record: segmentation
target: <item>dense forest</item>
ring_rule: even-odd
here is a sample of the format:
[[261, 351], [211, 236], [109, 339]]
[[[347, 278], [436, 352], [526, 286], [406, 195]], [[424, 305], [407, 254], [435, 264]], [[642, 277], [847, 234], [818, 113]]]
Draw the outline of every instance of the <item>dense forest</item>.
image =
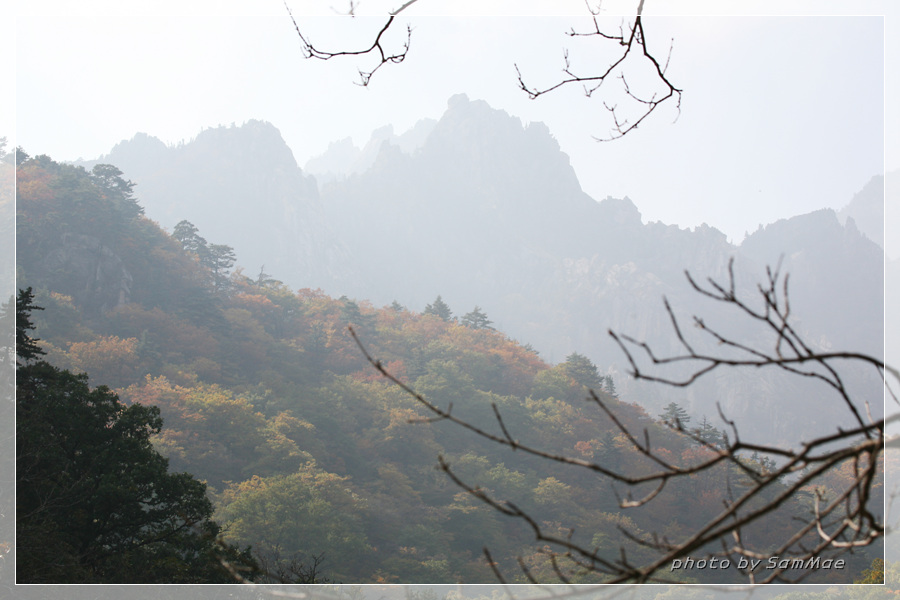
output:
[[[496, 580], [481, 551], [486, 546], [510, 581], [524, 582], [520, 564], [541, 581], [556, 581], [558, 567], [574, 582], [602, 582], [600, 575], [583, 573], [569, 563], [553, 564], [522, 521], [506, 518], [453, 483], [436, 465], [440, 455], [461, 478], [523, 508], [535, 518], [612, 557], [624, 551], [637, 560], [653, 552], [639, 542], [656, 534], [677, 542], [721, 507], [729, 486], [741, 486], [744, 474], [724, 466], [677, 482], [646, 506], [622, 510], [609, 480], [504, 449], [449, 422], [430, 422], [420, 403], [373, 370], [347, 330], [350, 324], [367, 350], [416, 391], [468, 421], [497, 429], [493, 406], [503, 412], [505, 425], [524, 441], [555, 453], [599, 460], [617, 472], [641, 474], [651, 466], [605, 415], [584, 399], [593, 388], [629, 431], [647, 431], [657, 451], [683, 466], [702, 460], [711, 450], [671, 426], [675, 416], [714, 447], [723, 436], [703, 415], [689, 415], [673, 403], [663, 415], [651, 414], [616, 393], [616, 383], [586, 357], [574, 352], [556, 366], [545, 361], [529, 346], [506, 336], [479, 307], [450, 307], [439, 297], [420, 311], [396, 303], [379, 308], [361, 299], [335, 298], [318, 289], [291, 289], [259, 266], [245, 272], [226, 240], [207, 241], [196, 227], [184, 220], [169, 234], [144, 214], [131, 185], [113, 165], [97, 165], [89, 170], [17, 152], [17, 286], [34, 289], [32, 319], [47, 368], [29, 375], [75, 381], [117, 410], [141, 413], [154, 452], [165, 459], [172, 477], [187, 473], [204, 486], [210, 505], [208, 531], [219, 534], [234, 556], [249, 545], [261, 579], [358, 583], [489, 583]], [[786, 522], [812, 509], [813, 489], [790, 498], [746, 536], [763, 553]], [[862, 579], [883, 548], [874, 546], [846, 555], [847, 569], [812, 573], [807, 582], [849, 582]], [[666, 572], [668, 580], [714, 583], [741, 581], [735, 571]], [[825, 475], [815, 487], [836, 496], [854, 480], [849, 463]], [[19, 527], [19, 547], [45, 532]], [[77, 576], [62, 566], [50, 579], [73, 582]], [[881, 480], [873, 490], [872, 507], [883, 505]], [[76, 451], [93, 452], [87, 439]], [[746, 456], [766, 469], [765, 458]]]
[[187, 473], [169, 473], [167, 460], [152, 448], [150, 436], [159, 433], [162, 425], [158, 407], [135, 404], [126, 407], [105, 385], [90, 390], [85, 376], [57, 368], [40, 359], [43, 352], [31, 336], [31, 313], [37, 311], [30, 288], [19, 292], [14, 304], [5, 305], [1, 317], [5, 332], [15, 330], [15, 341], [5, 340], [4, 347], [15, 347], [16, 362], [17, 580], [23, 583], [134, 583], [157, 582], [180, 583], [230, 583], [235, 580], [227, 563], [255, 577], [259, 568], [249, 552], [220, 542], [220, 527], [211, 519], [212, 505], [206, 494], [206, 486]]

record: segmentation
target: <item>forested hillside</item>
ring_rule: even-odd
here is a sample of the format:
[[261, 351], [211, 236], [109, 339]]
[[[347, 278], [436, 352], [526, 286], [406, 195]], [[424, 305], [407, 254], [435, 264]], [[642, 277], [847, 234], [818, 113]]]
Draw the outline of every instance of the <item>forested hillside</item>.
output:
[[[646, 432], [656, 451], [682, 467], [710, 457], [722, 434], [699, 414], [690, 415], [706, 434], [706, 446], [616, 393], [617, 382], [584, 356], [574, 353], [555, 366], [492, 326], [502, 318], [473, 306], [449, 306], [438, 296], [422, 314], [398, 304], [377, 307], [363, 299], [335, 298], [318, 289], [290, 289], [273, 273], [242, 270], [228, 239], [207, 240], [190, 222], [180, 222], [169, 235], [144, 214], [131, 185], [113, 165], [97, 165], [91, 171], [20, 153], [18, 158], [17, 285], [35, 288], [34, 304], [45, 308], [32, 316], [47, 360], [58, 367], [88, 374], [90, 385], [109, 385], [127, 405], [158, 406], [164, 426], [152, 441], [174, 472], [187, 472], [206, 482], [227, 542], [251, 546], [261, 564], [291, 580], [314, 568], [321, 577], [338, 582], [494, 582], [481, 550], [486, 547], [510, 580], [525, 581], [522, 565], [538, 580], [556, 580], [555, 565], [524, 522], [505, 517], [458, 486], [436, 467], [440, 455], [460, 478], [528, 511], [533, 518], [614, 559], [623, 551], [638, 562], [654, 553], [639, 542], [661, 535], [676, 543], [703, 524], [722, 504], [732, 488], [746, 483], [746, 473], [725, 465], [676, 482], [647, 505], [623, 511], [608, 479], [503, 448], [447, 421], [437, 421], [410, 395], [383, 378], [366, 360], [347, 330], [351, 324], [365, 347], [399, 379], [453, 414], [499, 435], [494, 406], [515, 438], [553, 453], [600, 461], [616, 473], [646, 473], [653, 465], [593, 403], [584, 401], [591, 387], [628, 431]], [[797, 515], [810, 513], [813, 500], [812, 488], [787, 500], [759, 526], [745, 532], [746, 542], [764, 553]], [[877, 545], [846, 556], [847, 569], [816, 572], [807, 581], [853, 581], [882, 553]], [[827, 498], [840, 493], [853, 480], [852, 466], [847, 463], [816, 482]], [[735, 571], [666, 572], [669, 579], [709, 582], [742, 581]], [[561, 558], [559, 567], [574, 581], [601, 581]], [[747, 463], [766, 469], [764, 457], [746, 456]], [[873, 507], [881, 507], [881, 483], [874, 487]]]
[[253, 579], [260, 572], [249, 552], [223, 543], [219, 540], [220, 528], [211, 518], [213, 510], [205, 485], [186, 472], [169, 472], [167, 460], [154, 449], [149, 438], [162, 429], [158, 407], [135, 404], [126, 407], [105, 385], [89, 390], [87, 376], [54, 367], [41, 359], [43, 352], [31, 335], [31, 314], [43, 308], [34, 305], [31, 289], [20, 290], [14, 302], [4, 304], [0, 317], [3, 328], [1, 367], [10, 369], [9, 359], [15, 362], [16, 386], [16, 511], [15, 580], [19, 583], [236, 583], [232, 571], [243, 572], [247, 578]]

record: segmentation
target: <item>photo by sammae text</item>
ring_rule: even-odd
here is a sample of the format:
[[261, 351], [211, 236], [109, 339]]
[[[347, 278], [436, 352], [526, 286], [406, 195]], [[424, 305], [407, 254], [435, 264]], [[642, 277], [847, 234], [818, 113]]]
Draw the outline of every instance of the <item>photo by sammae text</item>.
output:
[[733, 567], [743, 570], [754, 571], [761, 569], [769, 570], [776, 569], [784, 570], [791, 569], [816, 570], [843, 569], [846, 563], [844, 559], [834, 559], [828, 558], [824, 559], [818, 556], [806, 558], [783, 558], [775, 556], [766, 559], [749, 559], [745, 557], [739, 557], [736, 561], [725, 558], [716, 557], [697, 559], [691, 557], [673, 560], [669, 572], [681, 570], [726, 569]]

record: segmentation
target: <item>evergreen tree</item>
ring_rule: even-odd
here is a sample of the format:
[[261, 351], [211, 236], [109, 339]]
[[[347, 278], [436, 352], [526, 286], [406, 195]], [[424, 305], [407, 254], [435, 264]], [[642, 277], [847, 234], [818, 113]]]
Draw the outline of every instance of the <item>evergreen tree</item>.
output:
[[664, 423], [673, 428], [680, 429], [685, 428], [691, 419], [687, 412], [675, 402], [670, 402], [665, 408], [664, 412], [659, 415], [659, 417]]
[[597, 367], [585, 356], [573, 351], [566, 359], [564, 366], [568, 375], [579, 384], [589, 389], [599, 390], [601, 386], [601, 379]]
[[230, 287], [229, 273], [231, 268], [234, 264], [236, 257], [233, 248], [227, 245], [217, 244], [211, 244], [207, 246], [205, 254], [200, 257], [201, 263], [208, 268], [212, 276], [214, 292], [218, 294], [227, 291]]
[[453, 317], [451, 309], [442, 299], [439, 294], [434, 302], [434, 303], [426, 305], [423, 314], [427, 314], [437, 316], [445, 321], [451, 321]]
[[606, 375], [603, 379], [606, 393], [615, 398], [618, 398], [618, 394], [616, 388], [612, 375]]
[[116, 167], [108, 164], [99, 164], [94, 166], [91, 172], [91, 178], [113, 203], [117, 210], [128, 219], [132, 219], [144, 214], [144, 211], [133, 195], [134, 182], [122, 179], [123, 172]]
[[207, 248], [207, 241], [200, 235], [197, 227], [187, 220], [181, 220], [173, 229], [172, 237], [180, 242], [183, 249], [193, 253], [202, 258], [206, 254]]
[[487, 315], [476, 305], [472, 311], [463, 316], [460, 320], [460, 324], [461, 324], [474, 329], [480, 329], [495, 330], [491, 325], [492, 321], [488, 319]]
[[163, 427], [158, 408], [136, 404], [126, 407], [106, 386], [90, 389], [85, 374], [77, 375], [36, 359], [40, 351], [31, 335], [30, 311], [35, 309], [30, 290], [21, 290], [17, 302], [17, 344], [22, 362], [17, 367], [16, 413], [16, 513], [17, 581], [21, 583], [228, 583], [234, 580], [219, 558], [250, 568], [246, 575], [254, 576], [255, 564], [249, 554], [216, 542], [220, 529], [211, 518], [212, 506], [206, 495], [206, 485], [186, 473], [167, 473], [168, 461], [155, 451], [149, 439]]
[[694, 430], [694, 432], [702, 441], [715, 446], [721, 446], [724, 442], [724, 437], [722, 432], [712, 425], [712, 424], [704, 414], [700, 423], [699, 427]]
[[[23, 290], [19, 289], [15, 304], [15, 333], [16, 337], [15, 346], [17, 357], [27, 362], [45, 353], [37, 344], [38, 338], [32, 338], [28, 332], [34, 328], [30, 319], [30, 313], [35, 310], [43, 310], [43, 308], [33, 305], [34, 296], [31, 286]], [[11, 302], [4, 306], [2, 319], [4, 323], [9, 320], [13, 309]]]

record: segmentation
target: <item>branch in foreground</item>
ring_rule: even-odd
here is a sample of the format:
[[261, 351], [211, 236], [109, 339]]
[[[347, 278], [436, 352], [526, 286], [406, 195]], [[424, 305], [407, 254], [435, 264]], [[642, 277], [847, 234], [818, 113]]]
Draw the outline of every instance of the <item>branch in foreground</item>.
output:
[[[659, 60], [648, 50], [642, 14], [644, 2], [640, 0], [634, 20], [626, 27], [621, 24], [617, 34], [605, 33], [598, 22], [599, 9], [588, 8], [592, 14], [593, 31], [577, 32], [573, 29], [566, 34], [572, 37], [596, 37], [603, 41], [613, 42], [621, 47], [620, 53], [601, 72], [591, 75], [576, 74], [571, 64], [568, 51], [564, 52], [564, 79], [548, 87], [540, 88], [527, 85], [519, 68], [515, 65], [519, 88], [527, 94], [530, 99], [535, 99], [543, 95], [573, 84], [580, 84], [586, 97], [591, 97], [611, 78], [619, 79], [625, 96], [639, 111], [629, 118], [620, 116], [617, 104], [610, 105], [605, 99], [602, 104], [614, 123], [607, 137], [594, 137], [598, 141], [611, 141], [623, 137], [634, 130], [660, 106], [671, 99], [675, 99], [677, 111], [680, 116], [682, 90], [674, 86], [666, 74], [673, 46], [671, 42], [665, 63], [661, 65]], [[664, 92], [655, 92], [648, 96], [640, 95], [629, 85], [622, 67], [628, 58], [636, 53], [641, 59], [648, 62], [658, 83], [662, 84]]]
[[[304, 57], [326, 60], [344, 56], [362, 56], [374, 54], [378, 57], [379, 62], [374, 68], [368, 71], [358, 69], [360, 80], [358, 84], [364, 87], [368, 86], [373, 75], [383, 66], [390, 63], [399, 64], [405, 59], [410, 47], [412, 30], [411, 26], [407, 25], [406, 39], [399, 51], [394, 52], [386, 51], [383, 38], [394, 22], [396, 16], [418, 0], [409, 0], [397, 9], [391, 12], [388, 18], [376, 35], [372, 43], [367, 47], [357, 50], [327, 51], [313, 45], [309, 37], [303, 34], [286, 0], [284, 0], [284, 5], [300, 39]], [[355, 4], [351, 2], [347, 15], [354, 16]]]
[[[598, 141], [609, 141], [620, 138], [635, 130], [660, 106], [674, 99], [679, 116], [682, 91], [673, 84], [666, 74], [673, 47], [671, 41], [666, 61], [662, 62], [648, 49], [643, 18], [643, 0], [639, 1], [634, 19], [626, 26], [622, 23], [617, 34], [602, 32], [598, 19], [599, 9], [588, 7], [593, 23], [593, 31], [577, 32], [573, 29], [566, 33], [571, 37], [586, 38], [593, 37], [602, 43], [612, 43], [622, 47], [617, 57], [598, 73], [587, 75], [576, 73], [570, 63], [568, 51], [564, 53], [564, 79], [542, 89], [526, 84], [519, 66], [515, 65], [518, 87], [533, 99], [573, 84], [581, 85], [587, 97], [592, 97], [608, 79], [619, 79], [622, 93], [629, 106], [629, 115], [623, 115], [617, 104], [602, 99], [602, 105], [612, 118], [612, 126], [607, 137], [594, 137]], [[349, 56], [361, 57], [371, 55], [376, 56], [377, 64], [370, 70], [358, 69], [359, 77], [358, 85], [368, 86], [374, 74], [386, 64], [398, 64], [404, 61], [410, 49], [412, 28], [407, 24], [406, 38], [400, 49], [392, 51], [386, 49], [385, 36], [395, 23], [395, 18], [418, 0], [409, 0], [396, 9], [390, 12], [371, 43], [352, 50], [326, 50], [314, 44], [308, 35], [303, 33], [286, 0], [284, 4], [301, 44], [304, 57], [325, 60]], [[631, 57], [648, 65], [657, 86], [657, 91], [649, 94], [636, 92], [626, 76], [625, 63]], [[345, 15], [354, 17], [357, 4], [351, 1]]]
[[[636, 378], [685, 387], [707, 372], [723, 367], [774, 367], [798, 376], [819, 378], [833, 389], [856, 426], [800, 443], [797, 449], [742, 441], [737, 426], [726, 419], [734, 438], [715, 445], [681, 428], [707, 455], [694, 464], [676, 464], [653, 450], [647, 430], [639, 437], [620, 421], [603, 397], [591, 391], [589, 401], [608, 417], [633, 450], [645, 457], [654, 468], [643, 474], [621, 473], [595, 462], [545, 451], [516, 439], [495, 405], [493, 409], [500, 436], [452, 414], [452, 405], [442, 409], [387, 371], [381, 362], [370, 355], [351, 327], [351, 334], [370, 364], [433, 415], [417, 422], [449, 421], [485, 439], [551, 462], [583, 468], [630, 490], [618, 504], [624, 510], [652, 503], [671, 483], [700, 475], [724, 477], [728, 492], [721, 510], [683, 538], [673, 542], [653, 533], [649, 539], [636, 538], [623, 529], [623, 536], [655, 553], [655, 558], [640, 565], [627, 558], [623, 544], [618, 557], [601, 556], [597, 550], [551, 532], [513, 502], [492, 497], [489, 493], [462, 480], [441, 456], [438, 465], [455, 484], [496, 511], [526, 523], [550, 560], [561, 582], [569, 580], [559, 565], [563, 559], [580, 571], [598, 574], [607, 583], [669, 581], [664, 572], [676, 561], [699, 556], [722, 559], [738, 565], [742, 559], [762, 560], [772, 556], [791, 556], [790, 565], [757, 571], [741, 568], [749, 583], [800, 582], [814, 572], [822, 554], [833, 560], [847, 552], [878, 542], [884, 535], [883, 516], [872, 511], [872, 495], [882, 468], [885, 419], [864, 418], [856, 408], [834, 362], [852, 361], [876, 368], [892, 398], [896, 398], [885, 378], [899, 379], [897, 370], [872, 357], [855, 353], [818, 352], [805, 342], [791, 324], [787, 282], [770, 269], [766, 286], [758, 286], [764, 309], [754, 309], [736, 294], [731, 264], [727, 285], [709, 279], [705, 288], [687, 276], [696, 292], [728, 305], [777, 335], [773, 350], [760, 349], [722, 335], [695, 316], [694, 323], [721, 346], [744, 353], [744, 357], [724, 357], [698, 351], [685, 338], [670, 306], [665, 303], [673, 329], [685, 353], [660, 359], [647, 344], [626, 336], [610, 333], [626, 354]], [[766, 520], [782, 509], [794, 515], [792, 527], [784, 529], [777, 547], [757, 548], [749, 541], [745, 531], [765, 526]], [[642, 349], [653, 365], [697, 361], [701, 364], [686, 380], [672, 380], [642, 371], [629, 345]], [[847, 464], [853, 480], [831, 498], [824, 497], [816, 486], [824, 475]], [[750, 452], [780, 460], [779, 467], [764, 469], [746, 458]], [[641, 483], [653, 488], [635, 500], [630, 492]], [[487, 562], [502, 581], [497, 561], [486, 551]], [[518, 565], [527, 581], [534, 577], [520, 556]], [[812, 493], [814, 500], [811, 506], [803, 501]]]

